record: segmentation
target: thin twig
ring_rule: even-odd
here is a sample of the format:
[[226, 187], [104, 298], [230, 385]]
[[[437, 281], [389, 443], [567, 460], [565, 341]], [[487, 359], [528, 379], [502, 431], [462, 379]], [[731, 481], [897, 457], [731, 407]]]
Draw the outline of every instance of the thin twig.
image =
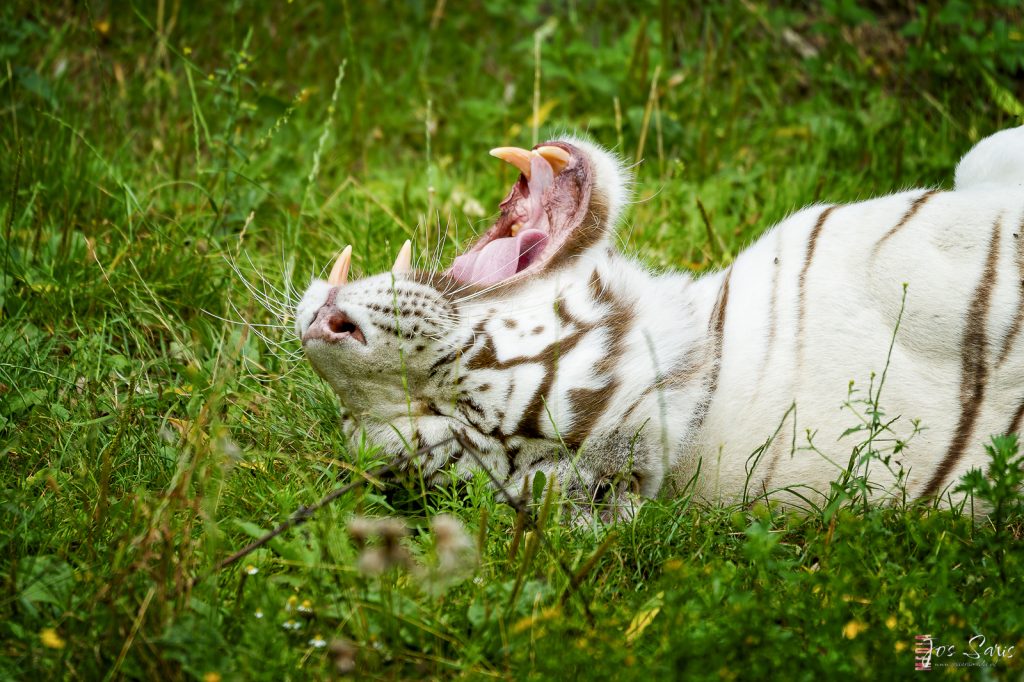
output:
[[[187, 585], [188, 589], [193, 588], [206, 577], [217, 573], [255, 551], [286, 531], [305, 523], [318, 511], [346, 493], [365, 483], [367, 478], [378, 479], [396, 472], [421, 456], [454, 440], [467, 452], [487, 475], [496, 489], [503, 494], [507, 502], [536, 534], [537, 538], [554, 557], [560, 569], [569, 580], [569, 585], [562, 597], [562, 604], [578, 591], [579, 584], [609, 543], [607, 539], [587, 564], [574, 574], [546, 537], [540, 524], [528, 514], [525, 493], [522, 497], [512, 495], [483, 462], [474, 445], [460, 433], [454, 432], [452, 436], [432, 445], [422, 447], [413, 453], [401, 456], [391, 463], [383, 465], [336, 489], [314, 504], [300, 508], [288, 519], [250, 544], [218, 562], [207, 574], [193, 578]], [[595, 621], [588, 602], [581, 596], [580, 601], [589, 626], [594, 627]]]
[[218, 572], [252, 553], [289, 529], [301, 525], [310, 519], [319, 510], [346, 493], [365, 483], [368, 478], [375, 479], [391, 474], [403, 468], [415, 459], [455, 440], [453, 436], [436, 443], [422, 447], [410, 454], [403, 455], [390, 463], [376, 468], [364, 475], [336, 489], [314, 504], [299, 508], [285, 521], [253, 542], [217, 563], [211, 571], [204, 576], [197, 576], [188, 583], [188, 589], [195, 587], [203, 578]]

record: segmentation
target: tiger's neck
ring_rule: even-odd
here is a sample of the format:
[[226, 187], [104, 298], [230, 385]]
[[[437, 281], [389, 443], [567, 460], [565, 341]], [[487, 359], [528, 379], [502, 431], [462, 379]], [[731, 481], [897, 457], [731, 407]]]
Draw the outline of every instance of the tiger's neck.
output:
[[[622, 444], [625, 449], [641, 445], [670, 467], [701, 425], [694, 415], [707, 411], [706, 398], [713, 383], [721, 345], [715, 305], [727, 276], [722, 272], [696, 281], [681, 273], [654, 275], [636, 262], [607, 248], [583, 253], [571, 266], [536, 280], [505, 297], [460, 301], [464, 332], [452, 350], [461, 357], [442, 381], [449, 387], [457, 386], [455, 403], [460, 417], [485, 434], [506, 441], [515, 453], [528, 441], [555, 442], [571, 449], [595, 442]], [[609, 458], [627, 456], [624, 452], [608, 453]]]

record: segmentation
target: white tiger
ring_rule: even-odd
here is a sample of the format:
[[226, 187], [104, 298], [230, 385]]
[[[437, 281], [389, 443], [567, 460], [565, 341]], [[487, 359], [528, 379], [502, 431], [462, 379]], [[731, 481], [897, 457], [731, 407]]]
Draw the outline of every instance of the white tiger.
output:
[[312, 365], [340, 397], [348, 427], [396, 456], [418, 446], [441, 443], [421, 465], [429, 481], [475, 470], [475, 459], [449, 437], [457, 432], [492, 473], [515, 489], [536, 470], [556, 476], [568, 498], [582, 503], [609, 502], [614, 514], [629, 515], [629, 500], [664, 494], [690, 483], [705, 501], [734, 502], [756, 495], [797, 503], [819, 500], [850, 461], [851, 440], [840, 436], [856, 421], [853, 412], [842, 409], [851, 379], [865, 386], [888, 367], [880, 403], [895, 420], [881, 437], [908, 441], [886, 466], [875, 463], [867, 471], [873, 499], [882, 501], [905, 490], [910, 499], [952, 498], [952, 486], [966, 470], [985, 465], [984, 443], [990, 435], [1018, 431], [1024, 414], [1024, 237], [1024, 127], [998, 133], [978, 143], [958, 164], [954, 191], [916, 189], [854, 204], [810, 206], [789, 217], [744, 250], [727, 269], [695, 279], [684, 273], [655, 273], [615, 249], [614, 230], [626, 202], [629, 178], [618, 158], [590, 142], [569, 137], [528, 150], [503, 147], [491, 152], [523, 171], [503, 203], [499, 220], [444, 272], [412, 271], [407, 242], [392, 272], [347, 283], [351, 249], [342, 252], [328, 281], [313, 280], [297, 309], [297, 331]]

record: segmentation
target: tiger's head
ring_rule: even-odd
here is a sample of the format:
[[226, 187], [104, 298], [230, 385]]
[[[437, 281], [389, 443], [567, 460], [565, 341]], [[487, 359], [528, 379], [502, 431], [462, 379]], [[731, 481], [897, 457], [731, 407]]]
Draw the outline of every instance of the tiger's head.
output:
[[[621, 163], [609, 153], [582, 139], [559, 139], [530, 149], [498, 148], [491, 154], [516, 166], [522, 172], [502, 203], [498, 220], [443, 272], [412, 270], [408, 241], [402, 249], [391, 272], [347, 282], [351, 250], [344, 250], [327, 280], [313, 280], [297, 308], [296, 330], [314, 370], [333, 387], [348, 417], [378, 444], [396, 453], [448, 440], [453, 432], [476, 447], [495, 476], [503, 477], [548, 458], [554, 450], [579, 445], [597, 417], [610, 372], [607, 359], [631, 312], [607, 290], [621, 260], [612, 247], [612, 231], [626, 200], [627, 175]], [[458, 471], [474, 468], [460, 446], [450, 442], [431, 453], [423, 468], [432, 477], [452, 463]]]

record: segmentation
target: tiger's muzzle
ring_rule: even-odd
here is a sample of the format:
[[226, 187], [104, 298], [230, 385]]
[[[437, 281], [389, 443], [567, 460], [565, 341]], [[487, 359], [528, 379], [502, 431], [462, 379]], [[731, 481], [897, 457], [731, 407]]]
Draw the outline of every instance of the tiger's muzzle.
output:
[[337, 288], [333, 288], [330, 293], [327, 300], [317, 312], [315, 318], [302, 336], [303, 346], [313, 340], [318, 340], [332, 344], [354, 341], [366, 345], [366, 338], [358, 324], [336, 305]]

